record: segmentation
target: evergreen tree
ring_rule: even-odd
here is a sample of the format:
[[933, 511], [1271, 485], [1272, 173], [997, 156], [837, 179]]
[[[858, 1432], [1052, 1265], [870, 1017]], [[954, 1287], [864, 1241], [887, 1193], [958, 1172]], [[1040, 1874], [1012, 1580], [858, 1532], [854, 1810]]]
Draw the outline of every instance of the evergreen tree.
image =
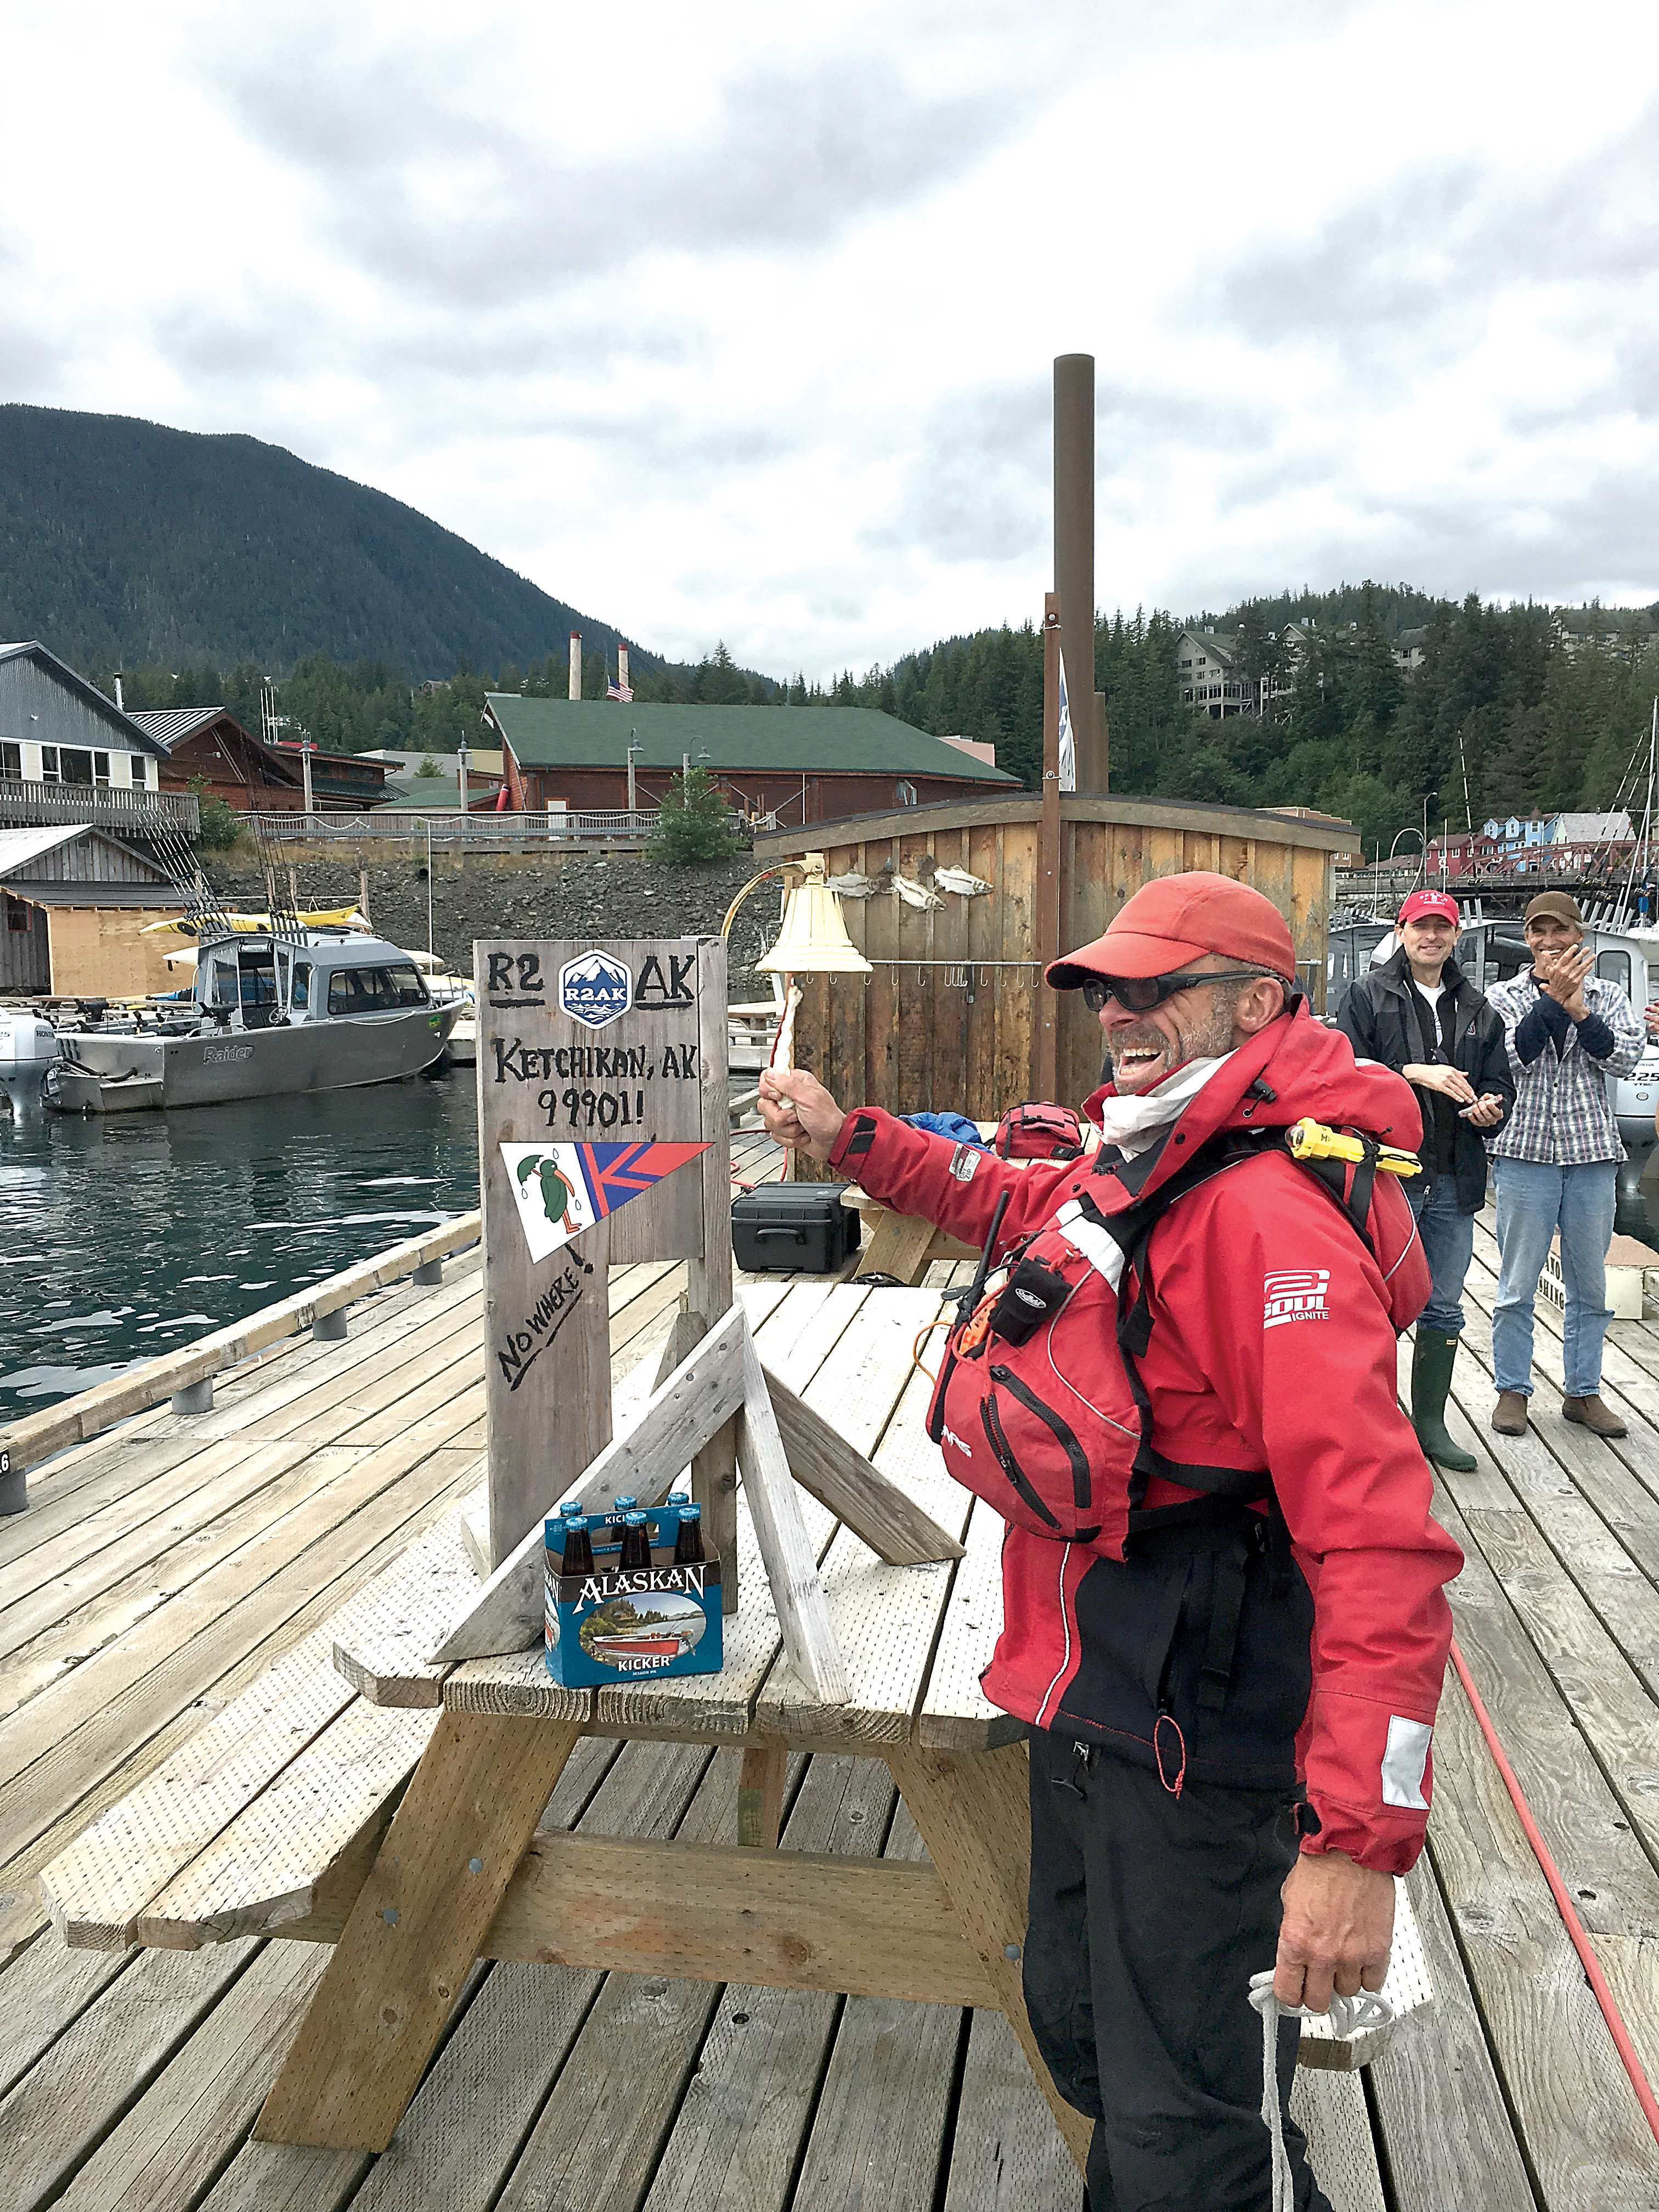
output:
[[674, 775], [661, 802], [647, 851], [650, 856], [682, 866], [727, 860], [739, 849], [732, 828], [730, 810], [714, 777], [707, 770], [694, 766], [688, 774]]

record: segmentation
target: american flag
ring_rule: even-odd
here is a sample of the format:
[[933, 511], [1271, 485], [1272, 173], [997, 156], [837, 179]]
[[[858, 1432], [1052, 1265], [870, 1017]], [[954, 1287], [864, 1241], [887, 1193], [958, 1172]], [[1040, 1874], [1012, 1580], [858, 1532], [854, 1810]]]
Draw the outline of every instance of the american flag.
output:
[[631, 702], [634, 695], [631, 687], [617, 683], [607, 683], [606, 698], [627, 703]]

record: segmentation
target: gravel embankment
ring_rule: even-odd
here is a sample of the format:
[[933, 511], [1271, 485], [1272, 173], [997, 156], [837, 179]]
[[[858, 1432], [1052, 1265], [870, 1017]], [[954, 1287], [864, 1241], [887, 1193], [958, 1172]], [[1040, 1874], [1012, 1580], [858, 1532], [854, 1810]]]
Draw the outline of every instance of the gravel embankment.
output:
[[[746, 853], [730, 863], [681, 869], [630, 854], [607, 859], [578, 854], [557, 862], [470, 857], [462, 867], [442, 857], [434, 860], [431, 888], [432, 947], [454, 968], [471, 973], [474, 939], [505, 936], [548, 938], [673, 937], [717, 933], [730, 901], [757, 869]], [[424, 859], [369, 861], [369, 912], [376, 931], [397, 944], [423, 951], [428, 942], [428, 890]], [[748, 966], [776, 933], [778, 900], [775, 884], [757, 892], [734, 926], [729, 988], [734, 1000], [769, 994], [769, 981]], [[331, 860], [300, 862], [295, 871], [301, 906], [322, 908], [354, 904], [358, 897], [356, 857], [349, 850]], [[228, 904], [263, 909], [264, 882], [255, 868], [208, 865], [209, 879]]]

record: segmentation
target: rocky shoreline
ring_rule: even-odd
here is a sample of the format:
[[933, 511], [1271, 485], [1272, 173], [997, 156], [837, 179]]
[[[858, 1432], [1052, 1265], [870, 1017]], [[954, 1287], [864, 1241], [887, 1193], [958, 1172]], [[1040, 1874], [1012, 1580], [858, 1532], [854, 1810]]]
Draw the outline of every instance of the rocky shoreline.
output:
[[[460, 866], [451, 858], [435, 857], [431, 880], [432, 949], [454, 969], [471, 974], [474, 939], [503, 936], [550, 938], [671, 937], [718, 933], [730, 901], [757, 870], [747, 853], [729, 862], [683, 869], [629, 853], [605, 857], [579, 853], [556, 860], [471, 856]], [[424, 856], [368, 860], [369, 915], [377, 933], [404, 946], [424, 951], [428, 941], [428, 882]], [[733, 1000], [769, 995], [769, 981], [750, 965], [776, 934], [778, 901], [770, 886], [749, 903], [734, 928], [728, 986]], [[295, 871], [301, 907], [354, 906], [360, 897], [356, 853], [349, 848], [326, 858], [296, 861]], [[206, 866], [209, 880], [227, 905], [263, 910], [267, 892], [259, 871], [233, 861]]]

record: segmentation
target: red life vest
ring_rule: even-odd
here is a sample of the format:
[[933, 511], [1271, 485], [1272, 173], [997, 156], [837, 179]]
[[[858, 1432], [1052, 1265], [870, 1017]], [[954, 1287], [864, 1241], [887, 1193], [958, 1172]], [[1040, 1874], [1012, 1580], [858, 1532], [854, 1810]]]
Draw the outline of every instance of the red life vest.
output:
[[[982, 1279], [949, 1336], [927, 1425], [951, 1474], [1018, 1528], [1060, 1542], [1077, 1542], [1121, 1560], [1152, 1475], [1212, 1498], [1250, 1503], [1270, 1496], [1271, 1471], [1173, 1462], [1152, 1445], [1151, 1406], [1138, 1370], [1152, 1325], [1147, 1246], [1162, 1215], [1199, 1184], [1270, 1152], [1287, 1152], [1284, 1130], [1222, 1133], [1144, 1201], [1119, 1176], [1082, 1171], [1062, 1188], [1055, 1212]], [[1368, 1221], [1376, 1176], [1376, 1145], [1359, 1132], [1369, 1157], [1352, 1170], [1337, 1162], [1302, 1163], [1326, 1188], [1363, 1241], [1372, 1246]], [[1155, 1150], [1133, 1164], [1131, 1180], [1143, 1182], [1158, 1158]], [[988, 1241], [987, 1254], [995, 1247], [1000, 1217]]]

